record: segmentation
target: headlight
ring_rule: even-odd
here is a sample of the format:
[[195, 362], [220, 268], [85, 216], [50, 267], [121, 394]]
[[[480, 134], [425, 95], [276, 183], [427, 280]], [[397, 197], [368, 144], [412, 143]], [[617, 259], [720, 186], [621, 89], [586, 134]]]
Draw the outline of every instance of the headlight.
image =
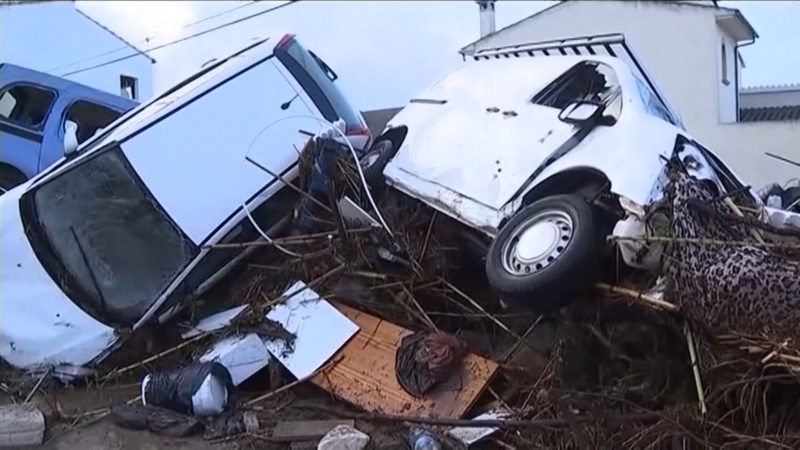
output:
[[619, 201], [620, 205], [624, 210], [630, 214], [635, 216], [641, 219], [645, 216], [646, 212], [644, 207], [629, 199], [619, 194]]

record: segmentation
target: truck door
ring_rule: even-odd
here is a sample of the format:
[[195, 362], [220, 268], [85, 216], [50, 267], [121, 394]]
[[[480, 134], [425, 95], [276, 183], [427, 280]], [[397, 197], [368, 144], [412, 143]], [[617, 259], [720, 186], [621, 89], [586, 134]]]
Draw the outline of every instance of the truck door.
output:
[[21, 80], [10, 80], [2, 74], [4, 84], [0, 92], [0, 149], [0, 162], [5, 166], [0, 181], [0, 188], [6, 190], [38, 173], [41, 144], [45, 137], [49, 118], [58, 97], [57, 91], [45, 86]]
[[111, 123], [121, 116], [122, 112], [109, 106], [101, 104], [95, 101], [75, 95], [65, 95], [63, 113], [55, 115], [53, 120], [56, 126], [51, 129], [48, 125], [48, 132], [42, 145], [39, 166], [40, 171], [52, 164], [63, 156], [64, 126], [67, 120], [77, 123], [77, 141], [79, 145], [90, 138], [97, 132]]

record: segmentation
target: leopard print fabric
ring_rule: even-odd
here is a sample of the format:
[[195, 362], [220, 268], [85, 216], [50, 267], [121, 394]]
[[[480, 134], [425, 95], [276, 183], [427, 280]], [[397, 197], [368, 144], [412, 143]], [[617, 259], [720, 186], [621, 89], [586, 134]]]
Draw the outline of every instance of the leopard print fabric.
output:
[[[752, 334], [761, 334], [777, 339], [791, 338], [800, 335], [800, 261], [791, 260], [764, 249], [749, 245], [726, 246], [692, 243], [673, 243], [665, 269], [671, 280], [670, 297], [676, 301], [690, 320], [699, 321], [712, 331], [724, 333], [733, 331]], [[721, 202], [712, 202], [715, 196], [708, 186], [678, 169], [672, 169], [666, 196], [672, 210], [670, 227], [673, 237], [710, 239], [726, 241], [750, 241], [748, 231], [744, 226], [707, 214], [688, 204], [688, 199], [697, 199], [712, 206], [717, 211], [731, 213]]]

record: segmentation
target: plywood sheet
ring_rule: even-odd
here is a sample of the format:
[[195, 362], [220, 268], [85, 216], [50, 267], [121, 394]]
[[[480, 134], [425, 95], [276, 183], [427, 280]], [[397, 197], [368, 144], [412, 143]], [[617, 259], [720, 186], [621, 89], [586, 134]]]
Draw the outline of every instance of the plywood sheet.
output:
[[482, 392], [497, 370], [497, 363], [469, 353], [462, 361], [460, 369], [450, 379], [434, 388], [423, 398], [416, 398], [406, 393], [397, 382], [395, 372], [395, 352], [404, 337], [411, 331], [341, 304], [334, 303], [336, 307], [357, 324], [360, 329], [346, 345], [340, 349], [334, 357], [337, 361], [332, 367], [312, 378], [313, 383], [351, 403], [373, 412], [443, 418], [459, 418], [463, 416]]

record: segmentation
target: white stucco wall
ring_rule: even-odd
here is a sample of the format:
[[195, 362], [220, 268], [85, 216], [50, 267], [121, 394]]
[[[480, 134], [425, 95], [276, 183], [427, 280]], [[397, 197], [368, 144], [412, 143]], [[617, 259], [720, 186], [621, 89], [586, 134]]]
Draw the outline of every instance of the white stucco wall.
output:
[[[41, 4], [19, 5], [5, 5], [0, 8], [0, 62], [12, 63], [59, 76], [74, 70], [105, 62], [134, 53], [133, 49], [77, 12], [72, 2], [48, 2]], [[153, 94], [153, 69], [151, 61], [142, 54], [106, 66], [64, 77], [118, 95], [120, 91], [120, 75], [128, 75], [138, 78], [140, 102]], [[77, 64], [72, 63], [123, 47], [127, 47], [117, 52]]]
[[[733, 55], [733, 43], [716, 24], [715, 10], [660, 2], [656, 4], [640, 1], [573, 1], [555, 7], [487, 38], [476, 45], [477, 50], [520, 43], [607, 33], [624, 33], [629, 44], [680, 113], [690, 133], [712, 149], [746, 181], [758, 187], [769, 181], [785, 181], [800, 174], [797, 168], [762, 155], [766, 150], [800, 161], [800, 123], [785, 122], [744, 124], [724, 123], [735, 119], [735, 91], [734, 72], [738, 65]], [[727, 39], [730, 86], [723, 86], [721, 82], [721, 42]]]

